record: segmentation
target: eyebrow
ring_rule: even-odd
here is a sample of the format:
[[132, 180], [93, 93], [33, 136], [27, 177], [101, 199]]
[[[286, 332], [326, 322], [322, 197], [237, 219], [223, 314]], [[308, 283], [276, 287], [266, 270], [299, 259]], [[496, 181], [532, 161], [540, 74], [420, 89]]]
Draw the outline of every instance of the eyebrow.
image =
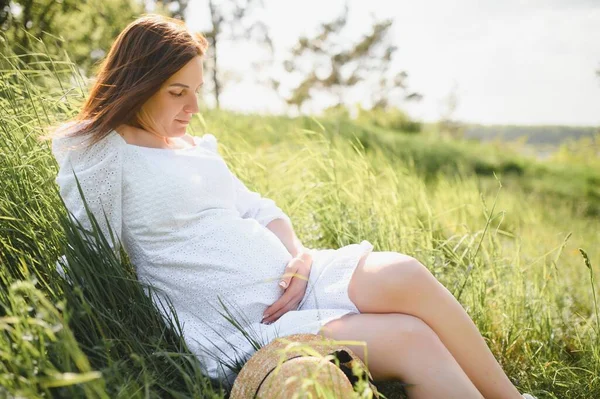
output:
[[[187, 88], [189, 89], [190, 87], [184, 84], [178, 83], [172, 83], [174, 84], [170, 84], [169, 87], [173, 86], [184, 87], [182, 88]], [[204, 80], [200, 85], [201, 87], [204, 83]]]

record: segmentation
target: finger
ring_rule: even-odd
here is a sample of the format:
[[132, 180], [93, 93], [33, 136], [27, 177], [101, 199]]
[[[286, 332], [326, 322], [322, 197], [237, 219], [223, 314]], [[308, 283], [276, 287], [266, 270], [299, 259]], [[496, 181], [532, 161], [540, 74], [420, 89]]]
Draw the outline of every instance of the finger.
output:
[[291, 310], [293, 310], [297, 309], [297, 307], [300, 301], [297, 298], [292, 301], [288, 302], [288, 304], [274, 314], [269, 317], [262, 322], [266, 324], [270, 324], [275, 321], [276, 321], [284, 314]]
[[274, 314], [284, 307], [288, 303], [297, 295], [297, 289], [291, 289], [295, 285], [291, 284], [293, 285], [287, 290], [284, 293], [280, 298], [265, 310], [263, 314], [263, 320], [265, 320], [270, 316]]
[[303, 264], [299, 266], [295, 273], [292, 274], [294, 275], [284, 275], [290, 279], [291, 280], [287, 283], [288, 288], [292, 281], [292, 279], [302, 280], [303, 281], [308, 282], [309, 279], [310, 269], [307, 270], [307, 266], [304, 262]]
[[278, 311], [291, 301], [302, 294], [305, 289], [306, 284], [302, 280], [292, 279], [290, 286], [278, 300], [266, 309], [263, 313], [263, 320], [264, 320]]
[[[263, 313], [264, 317], [268, 316], [274, 313], [287, 303], [291, 297], [287, 294], [290, 292], [294, 293], [298, 292], [302, 297], [308, 283], [308, 279], [307, 274], [311, 271], [305, 271], [306, 267], [304, 266], [298, 269], [297, 273], [291, 279], [289, 287], [285, 290], [283, 295], [274, 303], [267, 308]], [[292, 289], [296, 284], [297, 288]]]
[[283, 289], [285, 289], [290, 286], [291, 279], [298, 273], [298, 269], [303, 263], [302, 259], [294, 258], [286, 265], [285, 271], [283, 276], [279, 284]]
[[[301, 263], [302, 268], [298, 264], [298, 270], [290, 277], [290, 281], [288, 285], [288, 289], [284, 289], [284, 294], [274, 303], [267, 308], [263, 313], [263, 320], [270, 315], [274, 314], [277, 311], [289, 301], [294, 293], [297, 292], [303, 293], [308, 282], [308, 277], [306, 276], [310, 271], [306, 271], [306, 265]], [[299, 288], [290, 289], [294, 284], [294, 281], [300, 281], [294, 285], [300, 285]], [[294, 262], [290, 262], [291, 265]], [[287, 277], [289, 276], [283, 275]]]
[[307, 284], [301, 280], [293, 280], [289, 289], [273, 304], [268, 308], [267, 308], [263, 314], [263, 322], [266, 321], [273, 320], [272, 316], [278, 312], [291, 302], [298, 301], [303, 297]]
[[306, 263], [312, 263], [312, 255], [308, 252], [304, 252], [300, 254], [299, 258], [303, 260]]

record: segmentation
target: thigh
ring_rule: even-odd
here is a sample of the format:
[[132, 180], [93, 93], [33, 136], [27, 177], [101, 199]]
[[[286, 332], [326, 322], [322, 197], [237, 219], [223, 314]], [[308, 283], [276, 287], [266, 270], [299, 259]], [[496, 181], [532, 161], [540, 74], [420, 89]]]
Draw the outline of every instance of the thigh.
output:
[[367, 253], [372, 252], [373, 245], [364, 239], [361, 243], [350, 244], [337, 249], [328, 249], [312, 250], [313, 261], [304, 296], [297, 310], [318, 309], [346, 309], [356, 313], [360, 312], [348, 295], [348, 285], [359, 261]]
[[398, 299], [405, 301], [414, 299], [426, 292], [425, 288], [430, 286], [435, 280], [426, 267], [413, 257], [401, 253], [389, 251], [376, 251], [366, 254], [359, 260], [348, 285], [348, 295], [351, 300], [362, 313], [409, 313], [394, 306]]
[[406, 384], [405, 388], [410, 397], [429, 398], [483, 398], [474, 385], [434, 331], [421, 318], [401, 313], [362, 313], [360, 314], [350, 314], [330, 321], [323, 326], [319, 334], [338, 341], [349, 348], [364, 361], [375, 381], [397, 380]]
[[374, 380], [382, 381], [402, 378], [401, 373], [402, 366], [401, 361], [414, 356], [410, 353], [425, 345], [434, 344], [440, 344], [439, 339], [433, 330], [419, 318], [409, 315], [398, 313], [379, 314], [365, 313], [359, 314], [348, 314], [329, 322], [322, 327], [319, 334], [331, 339], [345, 341], [341, 343], [350, 348], [367, 366]]

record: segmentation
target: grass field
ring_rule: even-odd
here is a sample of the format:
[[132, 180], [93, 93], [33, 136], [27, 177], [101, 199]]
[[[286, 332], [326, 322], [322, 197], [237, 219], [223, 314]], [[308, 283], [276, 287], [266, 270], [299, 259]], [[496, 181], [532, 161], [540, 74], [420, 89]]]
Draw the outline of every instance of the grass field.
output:
[[[307, 247], [333, 248], [367, 239], [379, 250], [401, 251], [419, 259], [462, 303], [479, 328], [498, 360], [518, 388], [544, 398], [600, 398], [600, 323], [597, 306], [600, 229], [600, 170], [579, 162], [542, 162], [520, 156], [506, 147], [443, 139], [433, 131], [411, 134], [386, 130], [363, 121], [359, 124], [344, 118], [292, 118], [240, 114], [205, 109], [190, 130], [194, 134], [213, 133], [219, 140], [221, 154], [233, 171], [251, 188], [272, 199], [289, 214], [299, 237]], [[164, 324], [135, 279], [134, 269], [126, 257], [119, 262], [100, 240], [95, 246], [83, 241], [73, 222], [67, 219], [53, 180], [58, 170], [47, 144], [37, 140], [44, 127], [72, 116], [86, 91], [70, 63], [46, 60], [41, 54], [36, 65], [20, 65], [17, 58], [4, 57], [0, 83], [0, 185], [0, 240], [1, 254], [0, 329], [0, 396], [52, 397], [224, 397], [203, 375], [174, 327]], [[55, 271], [56, 259], [66, 253], [76, 286], [69, 286]], [[381, 382], [381, 390], [389, 397], [401, 397], [395, 384]]]

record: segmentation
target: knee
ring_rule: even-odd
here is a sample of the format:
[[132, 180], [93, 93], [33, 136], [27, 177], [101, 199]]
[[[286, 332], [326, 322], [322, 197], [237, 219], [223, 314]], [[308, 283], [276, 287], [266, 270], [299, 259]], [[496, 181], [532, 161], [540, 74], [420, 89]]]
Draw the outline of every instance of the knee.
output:
[[442, 343], [439, 337], [431, 327], [419, 317], [400, 313], [396, 313], [394, 314], [390, 314], [394, 319], [394, 331], [397, 335], [397, 338], [401, 339], [403, 343], [408, 344], [414, 348], [421, 348], [425, 347], [433, 349]]
[[423, 264], [413, 257], [399, 253], [395, 253], [389, 269], [390, 273], [390, 277], [387, 281], [395, 287], [395, 289], [410, 290], [420, 290], [427, 289], [435, 279], [435, 278], [427, 268]]

